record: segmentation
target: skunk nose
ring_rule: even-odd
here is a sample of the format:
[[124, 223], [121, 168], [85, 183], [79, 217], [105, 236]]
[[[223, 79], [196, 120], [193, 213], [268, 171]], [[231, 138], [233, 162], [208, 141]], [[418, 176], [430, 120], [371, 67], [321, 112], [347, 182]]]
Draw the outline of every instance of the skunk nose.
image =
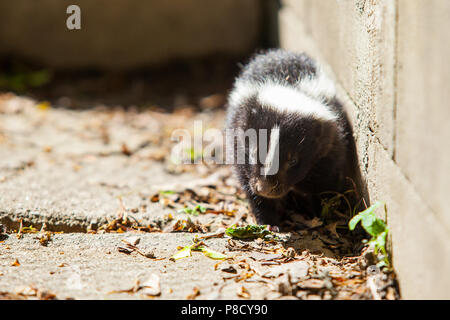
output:
[[257, 181], [255, 185], [255, 189], [257, 193], [261, 193], [263, 194], [270, 193], [271, 189], [272, 189], [270, 184], [265, 181], [260, 181], [262, 180], [258, 181]]
[[261, 196], [271, 198], [278, 198], [284, 195], [285, 191], [285, 189], [281, 188], [279, 182], [273, 183], [273, 181], [269, 181], [265, 179], [261, 179], [261, 180], [256, 181], [253, 186], [253, 189], [255, 193]]

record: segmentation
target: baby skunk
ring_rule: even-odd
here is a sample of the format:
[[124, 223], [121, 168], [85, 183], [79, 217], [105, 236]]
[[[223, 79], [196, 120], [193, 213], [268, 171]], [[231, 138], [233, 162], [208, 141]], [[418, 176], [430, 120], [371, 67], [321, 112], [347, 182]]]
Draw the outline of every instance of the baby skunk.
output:
[[[236, 79], [228, 100], [227, 121], [227, 153], [232, 153], [234, 170], [242, 187], [247, 194], [251, 208], [258, 223], [279, 226], [288, 210], [290, 204], [301, 204], [301, 209], [311, 215], [320, 212], [320, 193], [333, 191], [342, 192], [353, 188], [354, 164], [353, 154], [355, 150], [351, 127], [342, 106], [337, 100], [334, 84], [310, 56], [278, 49], [254, 56]], [[250, 128], [260, 133], [267, 132], [265, 140], [258, 134], [258, 144], [245, 143], [251, 134], [237, 136], [236, 131], [247, 132]], [[245, 163], [235, 163], [239, 155], [244, 155]], [[242, 144], [235, 142], [236, 136]], [[266, 152], [260, 153], [262, 147]]]

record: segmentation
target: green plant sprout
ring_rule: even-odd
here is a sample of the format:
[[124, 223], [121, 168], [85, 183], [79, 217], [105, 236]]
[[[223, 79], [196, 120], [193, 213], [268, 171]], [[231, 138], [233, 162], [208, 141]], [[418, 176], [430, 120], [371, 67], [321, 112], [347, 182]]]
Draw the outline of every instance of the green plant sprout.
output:
[[[365, 231], [372, 236], [368, 243], [374, 246], [374, 252], [378, 259], [378, 267], [389, 267], [389, 261], [386, 246], [387, 235], [389, 230], [386, 225], [384, 221], [375, 216], [375, 210], [376, 208], [383, 204], [383, 202], [377, 201], [376, 203], [370, 206], [370, 207], [354, 216], [348, 223], [350, 230], [354, 230], [355, 226], [360, 222]], [[378, 254], [381, 253], [381, 256]]]
[[186, 154], [189, 158], [191, 162], [192, 163], [193, 163], [199, 159], [202, 159], [203, 155], [203, 151], [197, 151], [196, 148], [192, 147], [190, 148], [186, 148], [185, 151]]
[[196, 236], [192, 240], [193, 244], [188, 246], [185, 246], [179, 250], [179, 251], [170, 258], [170, 260], [175, 261], [184, 258], [190, 257], [191, 255], [191, 251], [199, 251], [203, 253], [206, 257], [216, 260], [222, 260], [227, 258], [227, 255], [221, 253], [208, 248], [203, 242], [203, 241], [198, 240]]
[[18, 92], [22, 92], [28, 89], [42, 86], [48, 83], [51, 79], [51, 73], [46, 70], [40, 70], [38, 71], [18, 71], [14, 73], [10, 74], [0, 73], [0, 87], [13, 90]]

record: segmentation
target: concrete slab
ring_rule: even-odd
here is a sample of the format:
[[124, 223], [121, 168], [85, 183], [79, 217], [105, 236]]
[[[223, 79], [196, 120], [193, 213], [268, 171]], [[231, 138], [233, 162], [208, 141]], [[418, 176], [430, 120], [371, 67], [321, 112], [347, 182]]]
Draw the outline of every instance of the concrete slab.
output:
[[[236, 294], [239, 284], [232, 280], [223, 281], [222, 276], [231, 275], [219, 270], [214, 270], [214, 266], [218, 261], [207, 258], [201, 252], [194, 252], [191, 257], [172, 262], [168, 259], [177, 252], [177, 246], [191, 245], [194, 234], [179, 233], [175, 234], [138, 234], [140, 241], [138, 246], [142, 251], [153, 250], [157, 258], [165, 258], [161, 260], [153, 260], [134, 253], [129, 255], [118, 251], [117, 247], [123, 245], [122, 239], [127, 239], [131, 234], [105, 234], [101, 235], [79, 234], [66, 234], [54, 235], [48, 246], [44, 247], [30, 234], [19, 240], [13, 235], [0, 245], [0, 262], [1, 280], [0, 291], [13, 292], [19, 288], [33, 284], [38, 288], [44, 288], [56, 294], [59, 299], [71, 298], [80, 299], [134, 299], [147, 298], [141, 292], [131, 293], [111, 293], [109, 292], [131, 289], [138, 278], [143, 283], [154, 273], [160, 278], [161, 294], [157, 299], [185, 299], [197, 286], [201, 294], [198, 299], [234, 299], [238, 298]], [[262, 299], [270, 289], [266, 284], [257, 283], [246, 283], [245, 287], [251, 292], [254, 299]], [[226, 239], [211, 239], [206, 242], [214, 250], [225, 250]], [[17, 258], [21, 266], [10, 266]], [[224, 285], [219, 294], [218, 288]]]
[[[216, 166], [209, 170], [204, 167], [172, 167], [167, 163], [170, 147], [167, 143], [173, 128], [190, 128], [194, 120], [202, 119], [211, 127], [221, 128], [225, 114], [220, 111], [194, 113], [183, 110], [165, 114], [148, 111], [100, 110], [95, 108], [86, 111], [44, 107], [32, 99], [0, 95], [0, 175], [0, 298], [23, 298], [26, 293], [48, 290], [61, 299], [129, 299], [150, 298], [143, 295], [144, 289], [132, 290], [138, 279], [142, 285], [149, 280], [159, 282], [161, 293], [154, 299], [185, 299], [199, 289], [198, 299], [266, 299], [288, 298], [311, 299], [368, 299], [379, 296], [388, 299], [397, 299], [394, 274], [377, 273], [378, 285], [374, 287], [368, 284], [365, 268], [369, 267], [366, 252], [361, 253], [360, 238], [355, 239], [345, 231], [340, 235], [336, 229], [339, 221], [333, 226], [319, 224], [312, 230], [304, 223], [302, 231], [278, 234], [279, 239], [267, 242], [259, 240], [230, 242], [230, 238], [212, 238], [204, 241], [210, 248], [230, 256], [231, 260], [223, 261], [223, 267], [214, 268], [218, 261], [209, 259], [199, 252], [194, 252], [191, 257], [174, 262], [168, 259], [182, 246], [190, 245], [194, 237], [208, 234], [173, 231], [176, 220], [189, 218], [206, 226], [213, 232], [236, 223], [252, 223], [246, 204], [230, 175], [230, 169]], [[234, 217], [219, 211], [196, 215], [180, 213], [159, 201], [152, 201], [154, 193], [165, 190], [203, 193], [199, 186], [208, 186], [206, 205], [212, 206], [220, 193], [223, 209], [233, 210]], [[163, 232], [141, 233], [134, 231], [105, 233], [104, 229], [86, 233], [87, 229], [101, 226], [120, 214], [145, 225], [155, 223]], [[38, 239], [46, 234], [25, 233], [19, 238], [16, 231], [21, 220], [26, 227], [31, 224], [39, 230], [44, 223], [49, 231], [65, 231], [51, 234], [46, 246]], [[152, 251], [156, 259], [152, 259], [134, 252], [127, 254], [119, 251], [118, 246], [124, 246], [123, 240], [133, 236], [140, 237], [138, 248], [144, 255]], [[215, 190], [216, 196], [211, 199], [210, 190]]]
[[[92, 224], [102, 224], [116, 216], [120, 207], [119, 196], [127, 208], [146, 208], [135, 213], [135, 218], [148, 223], [171, 211], [165, 210], [159, 203], [150, 203], [150, 196], [161, 190], [177, 190], [195, 185], [207, 184], [225, 174], [221, 170], [204, 181], [201, 176], [186, 172], [174, 173], [169, 170], [168, 164], [154, 157], [164, 157], [170, 153], [170, 134], [174, 128], [184, 127], [190, 129], [191, 120], [182, 115], [172, 117], [150, 113], [138, 115], [121, 111], [76, 111], [64, 109], [43, 109], [30, 99], [14, 97], [5, 101], [0, 107], [0, 132], [3, 138], [0, 145], [0, 221], [11, 228], [17, 228], [20, 218], [24, 223], [39, 226], [45, 222], [50, 230], [59, 231], [84, 232]], [[212, 124], [216, 121], [206, 114], [205, 120]], [[21, 107], [11, 113], [11, 103]], [[134, 152], [131, 156], [124, 153], [124, 144], [128, 152]], [[222, 114], [213, 116], [221, 119]]]

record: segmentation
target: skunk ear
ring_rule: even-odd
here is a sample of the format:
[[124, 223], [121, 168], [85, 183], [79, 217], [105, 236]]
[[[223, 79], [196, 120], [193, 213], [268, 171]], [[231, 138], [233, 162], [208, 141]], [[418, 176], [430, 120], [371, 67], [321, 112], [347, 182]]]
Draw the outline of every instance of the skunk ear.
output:
[[334, 143], [337, 136], [337, 130], [338, 130], [336, 121], [321, 121], [319, 126], [318, 143], [318, 158], [324, 157], [328, 154], [332, 147]]

